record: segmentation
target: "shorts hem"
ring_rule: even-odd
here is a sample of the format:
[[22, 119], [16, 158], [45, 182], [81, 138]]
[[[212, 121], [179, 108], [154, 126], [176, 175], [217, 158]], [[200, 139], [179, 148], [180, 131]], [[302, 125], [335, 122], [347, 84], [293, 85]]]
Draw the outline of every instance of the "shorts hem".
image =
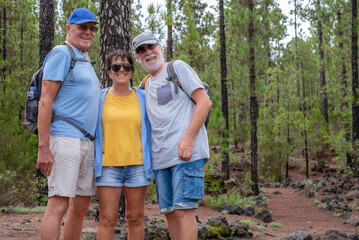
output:
[[113, 183], [95, 183], [94, 186], [99, 187], [123, 187], [123, 184]]
[[196, 202], [189, 202], [185, 203], [179, 203], [173, 204], [175, 205], [167, 208], [164, 208], [160, 209], [160, 214], [167, 214], [176, 210], [185, 209], [197, 209], [198, 207], [198, 203]]
[[144, 183], [142, 184], [124, 184], [124, 187], [141, 187], [148, 186], [151, 184], [149, 183]]
[[72, 198], [70, 197], [75, 197], [76, 195], [75, 193], [71, 194], [66, 193], [52, 192], [48, 192], [48, 197], [52, 197], [56, 196], [63, 197], [67, 197]]
[[94, 191], [90, 193], [86, 192], [77, 192], [75, 193], [75, 197], [78, 196], [94, 196], [95, 195], [95, 191]]

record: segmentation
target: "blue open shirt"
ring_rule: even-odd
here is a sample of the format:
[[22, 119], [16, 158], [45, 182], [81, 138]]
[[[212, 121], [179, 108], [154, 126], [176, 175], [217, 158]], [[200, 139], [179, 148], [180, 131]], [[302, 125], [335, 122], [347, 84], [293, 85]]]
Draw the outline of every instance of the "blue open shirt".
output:
[[[148, 179], [153, 178], [152, 162], [151, 143], [151, 128], [149, 120], [147, 116], [146, 111], [145, 95], [143, 90], [135, 88], [136, 92], [139, 102], [141, 114], [141, 140], [142, 148], [143, 162], [145, 173], [145, 177]], [[97, 123], [96, 130], [95, 151], [94, 167], [95, 169], [95, 176], [98, 177], [102, 176], [102, 159], [103, 149], [102, 128], [102, 124], [101, 119], [102, 113], [105, 97], [109, 88], [105, 88], [107, 89], [102, 90], [100, 100], [99, 110]]]

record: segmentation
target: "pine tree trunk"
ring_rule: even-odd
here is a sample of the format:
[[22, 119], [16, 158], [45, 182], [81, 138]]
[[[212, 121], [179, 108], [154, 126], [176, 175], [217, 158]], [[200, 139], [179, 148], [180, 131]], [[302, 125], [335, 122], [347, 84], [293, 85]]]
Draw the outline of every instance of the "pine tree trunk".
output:
[[227, 84], [226, 80], [227, 76], [226, 55], [225, 32], [224, 13], [223, 0], [219, 0], [220, 20], [220, 48], [221, 48], [220, 52], [221, 56], [220, 55], [221, 69], [221, 90], [222, 112], [223, 116], [225, 119], [225, 129], [223, 135], [223, 144], [224, 146], [222, 154], [223, 157], [222, 162], [222, 171], [225, 175], [224, 176], [225, 180], [228, 180], [230, 175], [229, 172], [229, 152], [228, 148], [229, 144], [228, 137], [229, 131], [228, 108]]
[[352, 92], [353, 96], [352, 105], [352, 131], [353, 161], [354, 159], [353, 168], [353, 172], [358, 176], [357, 169], [357, 158], [358, 156], [357, 141], [359, 137], [359, 109], [358, 98], [359, 100], [358, 91], [358, 49], [357, 45], [358, 37], [357, 29], [358, 31], [357, 14], [357, 0], [351, 0], [352, 6], [352, 50], [351, 62], [352, 66]]
[[[4, 63], [6, 62], [6, 34], [7, 24], [6, 9], [6, 5], [7, 4], [3, 3], [3, 21], [2, 38], [2, 58]], [[4, 85], [6, 76], [5, 74], [6, 70], [5, 63], [4, 66], [2, 69], [2, 82]]]
[[[306, 90], [305, 84], [305, 80], [303, 76], [302, 78], [302, 85], [303, 95], [302, 93], [303, 99], [303, 107], [302, 111], [303, 113], [304, 131], [304, 143], [305, 159], [306, 177], [309, 178], [309, 163], [308, 146], [308, 141], [306, 125], [306, 114], [307, 116], [306, 107], [306, 95], [305, 88]], [[303, 64], [301, 61], [301, 67], [303, 70]]]
[[[116, 1], [110, 0], [102, 0], [100, 4], [100, 19], [101, 31], [100, 42], [101, 46], [100, 53], [101, 61], [100, 66], [100, 70], [102, 87], [108, 87], [112, 85], [112, 81], [107, 75], [106, 62], [106, 58], [107, 54], [113, 50], [118, 49], [122, 49], [128, 51], [130, 50], [131, 34], [130, 14], [131, 8], [131, 0], [120, 0]], [[119, 217], [120, 221], [125, 219], [125, 201], [124, 192], [122, 188], [120, 204], [119, 209]]]
[[[297, 93], [298, 101], [300, 98], [300, 81], [298, 75], [299, 71], [298, 54], [298, 40], [297, 33], [297, 2], [296, 0], [294, 1], [295, 7], [294, 5], [295, 9], [294, 13], [295, 19], [294, 25], [295, 27], [295, 42], [296, 60], [296, 77], [297, 89]], [[298, 106], [300, 111], [302, 110], [301, 108], [301, 104], [299, 101]]]
[[41, 0], [40, 3], [40, 9], [39, 28], [40, 32], [39, 34], [40, 38], [39, 45], [39, 57], [40, 55], [39, 63], [39, 67], [41, 67], [48, 53], [50, 52], [54, 45], [54, 0]]
[[[343, 30], [339, 26], [338, 37], [338, 38], [342, 40], [339, 42], [338, 46], [340, 50], [341, 60], [341, 71], [340, 75], [341, 79], [341, 85], [342, 99], [340, 107], [340, 111], [343, 112], [347, 109], [349, 108], [349, 104], [347, 100], [347, 92], [348, 86], [346, 60], [344, 52], [345, 52], [344, 47], [344, 34]], [[345, 140], [348, 144], [350, 141], [350, 133], [349, 129], [350, 127], [349, 122], [345, 122], [344, 124], [345, 136]], [[346, 165], [351, 168], [352, 166], [352, 158], [350, 153], [349, 150], [346, 154]], [[337, 13], [337, 17], [338, 25], [341, 26], [342, 22], [342, 17], [341, 19], [342, 13], [340, 9]]]
[[322, 111], [322, 115], [327, 125], [328, 123], [329, 125], [328, 108], [328, 102], [326, 88], [325, 69], [324, 65], [325, 63], [323, 47], [322, 48], [323, 43], [323, 39], [322, 24], [321, 20], [319, 16], [320, 12], [320, 0], [316, 1], [317, 8], [317, 12], [318, 34], [318, 44], [320, 60], [320, 84], [321, 92], [320, 96], [321, 96]]
[[255, 78], [256, 80], [255, 71], [255, 55], [253, 35], [254, 35], [254, 26], [253, 19], [254, 5], [253, 0], [248, 0], [248, 7], [250, 11], [250, 18], [248, 26], [248, 30], [249, 36], [248, 40], [249, 46], [249, 71], [250, 69], [249, 75], [250, 97], [250, 111], [251, 133], [251, 173], [252, 187], [252, 191], [254, 195], [259, 195], [258, 180], [258, 165], [257, 163], [258, 159], [258, 155], [257, 148], [258, 150], [257, 135], [257, 127], [258, 109], [256, 93], [255, 86]]
[[172, 50], [173, 48], [172, 30], [172, 8], [171, 10], [172, 4], [172, 0], [167, 0], [167, 62], [169, 62], [172, 60], [173, 54]]
[[102, 87], [108, 87], [112, 85], [112, 80], [107, 76], [106, 61], [106, 55], [113, 50], [118, 49], [122, 49], [128, 51], [130, 50], [131, 32], [130, 18], [130, 14], [131, 0], [120, 0], [116, 1], [110, 0], [102, 0], [100, 3], [100, 23], [101, 27], [100, 46], [101, 44], [100, 55], [101, 58], [100, 63], [100, 72]]

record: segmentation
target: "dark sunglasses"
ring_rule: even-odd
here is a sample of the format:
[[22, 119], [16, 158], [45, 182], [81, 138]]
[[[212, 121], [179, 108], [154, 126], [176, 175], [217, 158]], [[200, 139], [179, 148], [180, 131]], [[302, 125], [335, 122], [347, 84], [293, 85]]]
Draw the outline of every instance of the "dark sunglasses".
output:
[[153, 50], [157, 45], [158, 44], [146, 44], [148, 45], [144, 45], [139, 47], [135, 50], [137, 54], [141, 54], [145, 52], [148, 47], [149, 50]]
[[98, 30], [99, 29], [95, 26], [88, 26], [84, 24], [77, 24], [79, 30], [83, 31], [87, 31], [88, 27], [89, 28], [91, 32], [96, 33]]
[[132, 71], [133, 69], [133, 65], [129, 63], [117, 63], [112, 65], [111, 64], [111, 68], [114, 72], [118, 72], [121, 68], [122, 66], [125, 70], [126, 71]]

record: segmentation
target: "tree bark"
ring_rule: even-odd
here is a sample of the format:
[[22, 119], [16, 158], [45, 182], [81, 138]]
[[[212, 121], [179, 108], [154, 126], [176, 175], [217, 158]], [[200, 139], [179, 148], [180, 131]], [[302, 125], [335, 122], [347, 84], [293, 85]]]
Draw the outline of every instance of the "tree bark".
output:
[[357, 45], [358, 37], [357, 29], [358, 31], [357, 14], [357, 0], [351, 0], [352, 6], [352, 47], [351, 45], [352, 51], [351, 61], [352, 67], [352, 92], [353, 96], [352, 105], [352, 133], [353, 161], [354, 159], [353, 168], [353, 172], [358, 176], [357, 169], [357, 158], [358, 156], [357, 141], [359, 137], [359, 119], [358, 88], [358, 49]]
[[320, 60], [320, 82], [321, 94], [320, 92], [322, 107], [322, 115], [327, 125], [328, 123], [329, 125], [328, 108], [328, 102], [326, 88], [325, 69], [324, 65], [325, 63], [323, 47], [322, 48], [323, 42], [323, 37], [322, 24], [321, 20], [319, 16], [320, 12], [320, 0], [316, 0], [317, 9], [316, 14], [317, 14], [318, 34], [318, 44]]
[[258, 155], [257, 148], [258, 150], [257, 135], [257, 127], [258, 109], [256, 92], [255, 85], [256, 76], [255, 73], [255, 55], [253, 35], [254, 35], [254, 24], [253, 20], [254, 10], [254, 5], [253, 0], [248, 0], [248, 7], [250, 11], [250, 15], [248, 27], [249, 39], [248, 37], [249, 49], [249, 75], [250, 97], [250, 111], [251, 133], [251, 173], [252, 187], [252, 191], [254, 195], [259, 195], [258, 180], [258, 165], [257, 163], [258, 159]]
[[[106, 58], [107, 54], [113, 50], [118, 49], [122, 49], [130, 52], [131, 32], [130, 16], [131, 6], [131, 0], [120, 0], [116, 1], [112, 0], [102, 0], [100, 4], [100, 22], [101, 28], [100, 45], [101, 43], [100, 55], [101, 61], [100, 66], [101, 82], [103, 88], [112, 86], [112, 81], [107, 75], [106, 62]], [[126, 210], [124, 192], [122, 188], [119, 210], [119, 217], [120, 221], [125, 219], [125, 208]], [[131, 83], [132, 86], [132, 80]]]
[[173, 54], [172, 49], [173, 51], [173, 44], [172, 33], [173, 35], [172, 28], [173, 30], [172, 23], [172, 9], [171, 11], [172, 4], [172, 0], [167, 0], [167, 62], [169, 62], [172, 60]]
[[223, 141], [224, 149], [222, 153], [223, 158], [222, 161], [222, 171], [225, 175], [224, 176], [225, 180], [228, 180], [230, 176], [229, 169], [229, 143], [228, 139], [229, 131], [228, 108], [227, 80], [226, 52], [225, 33], [224, 13], [223, 0], [219, 0], [220, 20], [220, 48], [221, 76], [221, 90], [222, 112], [223, 116], [225, 119], [225, 128], [223, 134]]
[[[298, 74], [299, 72], [298, 54], [298, 45], [297, 28], [297, 0], [294, 1], [295, 7], [294, 5], [295, 9], [294, 12], [295, 20], [294, 24], [295, 28], [295, 42], [296, 60], [296, 77], [297, 89], [297, 93], [298, 101], [300, 98], [300, 82]], [[301, 104], [299, 100], [298, 106], [300, 111], [302, 110]]]
[[[6, 32], [7, 22], [6, 9], [6, 5], [7, 4], [3, 3], [3, 21], [2, 38], [2, 57], [5, 64], [6, 61]], [[4, 64], [4, 67], [2, 69], [2, 83], [6, 83], [5, 82], [6, 74], [5, 76], [6, 68]]]
[[100, 72], [102, 87], [108, 87], [112, 85], [112, 81], [110, 79], [107, 75], [106, 62], [106, 58], [107, 54], [113, 50], [118, 49], [122, 49], [128, 51], [130, 50], [131, 34], [130, 16], [130, 12], [131, 0], [120, 0], [116, 1], [110, 0], [102, 0], [100, 3], [100, 19], [101, 31], [100, 42], [101, 46], [100, 53], [101, 60], [100, 61]]
[[55, 29], [54, 22], [54, 0], [41, 0], [40, 3], [40, 8], [39, 29], [40, 33], [39, 34], [40, 38], [39, 45], [39, 67], [41, 67], [48, 53], [50, 52], [54, 45], [54, 27]]

